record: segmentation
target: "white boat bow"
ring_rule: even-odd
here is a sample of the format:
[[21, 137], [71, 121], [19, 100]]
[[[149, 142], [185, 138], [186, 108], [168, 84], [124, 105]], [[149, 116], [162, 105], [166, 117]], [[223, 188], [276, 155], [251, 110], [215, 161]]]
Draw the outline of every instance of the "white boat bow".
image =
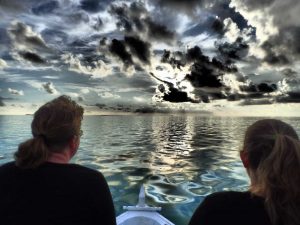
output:
[[143, 184], [140, 190], [138, 205], [134, 206], [124, 206], [123, 209], [128, 210], [124, 213], [123, 213], [117, 217], [117, 225], [175, 225], [175, 224], [171, 222], [160, 214], [157, 212], [161, 210], [161, 207], [151, 207], [146, 204], [145, 199], [145, 190]]

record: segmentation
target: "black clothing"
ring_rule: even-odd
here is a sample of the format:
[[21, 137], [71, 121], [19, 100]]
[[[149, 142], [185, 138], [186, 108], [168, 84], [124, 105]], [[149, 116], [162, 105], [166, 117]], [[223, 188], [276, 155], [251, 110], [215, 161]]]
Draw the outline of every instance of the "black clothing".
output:
[[196, 210], [193, 215], [190, 221], [189, 225], [272, 225], [267, 214], [264, 207], [264, 199], [260, 197], [251, 195], [250, 192], [218, 192], [220, 193], [215, 193], [208, 196], [204, 200]]
[[45, 163], [36, 169], [21, 169], [15, 166], [14, 162], [0, 166], [0, 224], [3, 225], [97, 225], [116, 225], [114, 208], [110, 192], [104, 177], [100, 172], [77, 165], [73, 164], [67, 164]]

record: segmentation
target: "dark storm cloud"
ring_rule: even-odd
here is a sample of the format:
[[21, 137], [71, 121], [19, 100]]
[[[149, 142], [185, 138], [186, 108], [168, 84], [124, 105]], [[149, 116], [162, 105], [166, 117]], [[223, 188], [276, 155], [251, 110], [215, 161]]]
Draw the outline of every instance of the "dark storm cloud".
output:
[[[270, 93], [276, 91], [277, 91], [278, 88], [276, 84], [272, 83], [273, 84], [263, 83], [255, 84], [251, 82], [250, 83], [250, 84], [240, 86], [240, 90], [243, 92], [245, 92], [251, 95], [252, 93], [253, 95], [252, 97], [258, 96], [256, 97], [262, 96], [262, 94]], [[256, 95], [257, 94], [259, 95]]]
[[235, 42], [231, 43], [226, 42], [221, 44], [216, 44], [216, 47], [217, 49], [223, 57], [227, 58], [236, 59], [241, 59], [247, 56], [249, 50], [249, 46], [244, 40], [243, 42], [243, 38], [239, 37], [240, 38], [237, 38]]
[[80, 7], [84, 10], [88, 12], [95, 13], [102, 10], [106, 9], [106, 8], [110, 3], [114, 1], [115, 0], [81, 0], [80, 3]]
[[230, 18], [234, 23], [236, 23], [239, 29], [242, 30], [242, 29], [251, 27], [248, 23], [248, 22], [234, 7], [230, 7], [230, 0], [223, 0], [221, 1], [217, 1], [210, 10], [213, 14], [217, 15], [221, 22], [222, 21], [223, 22], [226, 18]]
[[130, 8], [125, 4], [120, 5], [122, 6], [115, 5], [111, 5], [109, 10], [109, 14], [110, 13], [115, 16], [118, 20], [117, 24], [116, 24], [118, 28], [122, 28], [127, 32], [131, 32], [133, 29], [132, 19], [130, 13]]
[[284, 65], [289, 63], [289, 61], [287, 57], [282, 53], [277, 53], [275, 52], [277, 47], [271, 42], [273, 41], [266, 41], [262, 46], [262, 47], [265, 51], [266, 55], [264, 59], [263, 60], [268, 63], [272, 65], [278, 64], [280, 65]]
[[240, 103], [239, 104], [240, 106], [251, 105], [269, 105], [274, 103], [275, 102], [271, 99], [246, 99], [244, 100]]
[[[203, 54], [199, 46], [195, 46], [189, 49], [185, 52], [179, 52], [179, 51], [172, 53], [166, 49], [163, 53], [161, 61], [163, 63], [167, 63], [179, 69], [185, 66], [190, 66], [190, 73], [186, 75], [184, 79], [175, 85], [169, 82], [167, 82], [154, 76], [157, 79], [165, 83], [168, 87], [167, 91], [162, 88], [158, 89], [161, 93], [164, 93], [162, 99], [166, 101], [181, 102], [189, 101], [190, 102], [197, 102], [201, 101], [209, 104], [210, 99], [223, 99], [227, 97], [222, 93], [222, 89], [226, 90], [231, 88], [225, 86], [222, 81], [222, 76], [226, 73], [234, 73], [238, 72], [237, 68], [233, 64], [226, 62], [220, 60], [214, 57], [211, 59], [207, 56]], [[188, 81], [192, 86], [196, 88], [194, 92], [196, 99], [191, 99], [185, 91], [180, 87], [180, 83], [183, 81]], [[157, 70], [161, 70], [158, 67]]]
[[163, 100], [166, 101], [175, 103], [186, 102], [194, 102], [194, 100], [190, 98], [189, 98], [187, 93], [183, 91], [181, 91], [175, 88], [170, 88], [169, 91], [170, 92], [164, 93]]
[[56, 1], [46, 1], [48, 2], [43, 2], [32, 8], [32, 12], [37, 15], [42, 15], [52, 13], [55, 9], [59, 8], [59, 3]]
[[277, 102], [284, 103], [300, 103], [300, 92], [289, 92], [284, 96], [278, 96], [276, 99]]
[[148, 26], [148, 37], [152, 39], [161, 40], [171, 40], [175, 37], [175, 33], [174, 32], [169, 30], [165, 25], [159, 24], [153, 21], [149, 18], [145, 20], [145, 24], [149, 25]]
[[146, 9], [143, 3], [139, 2], [140, 3], [134, 2], [129, 6], [125, 4], [119, 5], [111, 5], [109, 11], [110, 13], [118, 19], [117, 26], [120, 29], [125, 31], [125, 33], [136, 34], [136, 35], [142, 33], [152, 40], [158, 40], [168, 42], [174, 39], [175, 35], [175, 32], [171, 31], [166, 25], [159, 23], [155, 21], [151, 17], [149, 13]]
[[265, 93], [269, 93], [273, 92], [277, 90], [277, 86], [278, 85], [274, 84], [261, 83], [257, 85], [258, 91], [261, 92]]
[[54, 87], [52, 82], [49, 82], [42, 84], [42, 86], [46, 92], [48, 92], [50, 94], [54, 94], [56, 91]]
[[128, 66], [133, 64], [132, 58], [130, 53], [128, 53], [123, 42], [115, 39], [113, 39], [109, 47], [110, 52], [114, 55], [118, 56], [123, 62], [125, 66]]
[[219, 88], [223, 86], [219, 77], [219, 76], [214, 74], [214, 68], [205, 63], [201, 63], [197, 62], [193, 64], [191, 73], [186, 75], [185, 79], [189, 81], [195, 87], [204, 87]]
[[232, 73], [237, 72], [237, 68], [230, 64], [225, 63], [215, 58], [215, 57], [211, 60], [206, 56], [202, 54], [201, 50], [197, 45], [193, 48], [188, 50], [187, 55], [187, 59], [194, 61], [191, 67], [191, 73], [186, 75], [185, 79], [191, 82], [192, 85], [197, 88], [200, 87], [204, 87], [219, 88], [223, 86], [220, 78], [227, 72]]
[[[167, 50], [164, 50], [161, 58], [161, 62], [163, 63], [167, 63], [171, 65], [172, 65], [173, 69], [174, 68], [182, 69], [180, 68], [186, 65], [186, 61], [182, 52], [178, 51], [171, 54], [171, 52]], [[162, 70], [162, 67], [157, 66], [156, 70]]]
[[44, 59], [35, 53], [31, 52], [20, 52], [19, 55], [26, 60], [27, 60], [33, 63], [40, 64], [44, 64], [47, 62]]
[[32, 31], [30, 27], [25, 24], [21, 22], [14, 22], [8, 29], [8, 33], [11, 38], [16, 44], [20, 44], [27, 45], [30, 47], [44, 49], [48, 49], [43, 39]]
[[268, 41], [264, 42], [262, 46], [266, 53], [266, 56], [264, 60], [270, 64], [278, 64], [282, 65], [287, 64], [291, 61], [296, 58], [299, 59], [300, 57], [300, 23], [299, 26], [295, 26], [280, 28], [279, 34], [277, 35], [271, 36]]
[[150, 60], [150, 50], [149, 52], [150, 44], [147, 42], [145, 42], [137, 37], [129, 36], [125, 36], [125, 42], [129, 47], [132, 53], [136, 56], [143, 62], [148, 64], [150, 63], [149, 58]]
[[[184, 102], [184, 101], [209, 103], [212, 99], [226, 99], [229, 101], [237, 101], [243, 99], [259, 99], [266, 98], [270, 92], [272, 93], [278, 90], [277, 84], [264, 82], [258, 83], [249, 82], [242, 76], [236, 78], [241, 82], [245, 83], [244, 85], [240, 85], [239, 93], [231, 94], [231, 87], [224, 84], [222, 79], [224, 74], [229, 73], [237, 74], [238, 70], [237, 68], [230, 59], [242, 59], [247, 55], [249, 47], [240, 37], [235, 42], [219, 44], [218, 47], [221, 59], [214, 57], [211, 59], [207, 56], [203, 54], [201, 50], [198, 46], [188, 49], [186, 53], [180, 52], [172, 53], [169, 51], [165, 50], [162, 55], [161, 63], [168, 63], [179, 69], [183, 66], [191, 64], [190, 73], [186, 75], [184, 80], [189, 81], [195, 89], [193, 93], [195, 94], [196, 100], [188, 97], [188, 93], [168, 82], [164, 82], [168, 89], [164, 89], [164, 85], [157, 89], [163, 94], [162, 99], [166, 101], [177, 102]], [[261, 101], [251, 101], [251, 103], [247, 102], [247, 104], [270, 104], [268, 103], [263, 103]]]
[[[157, 95], [156, 97], [161, 100], [175, 103], [186, 102], [195, 102], [195, 100], [194, 100], [188, 96], [188, 93], [173, 86], [175, 85], [171, 83], [163, 80], [159, 78], [152, 73], [149, 74], [157, 80], [163, 82], [163, 84], [160, 84], [158, 87], [159, 92], [162, 94], [162, 97]], [[167, 87], [167, 88], [164, 86], [165, 84]]]

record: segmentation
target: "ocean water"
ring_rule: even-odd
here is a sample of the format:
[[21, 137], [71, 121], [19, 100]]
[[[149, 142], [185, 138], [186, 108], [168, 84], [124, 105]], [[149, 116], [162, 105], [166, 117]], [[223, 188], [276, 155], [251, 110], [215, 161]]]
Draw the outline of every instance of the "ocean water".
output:
[[[117, 215], [122, 214], [124, 205], [133, 205], [137, 203], [140, 186], [144, 183], [146, 190], [146, 200], [149, 205], [162, 207], [162, 214], [177, 225], [186, 225], [196, 208], [206, 195], [217, 191], [232, 190], [243, 191], [248, 189], [249, 180], [240, 160], [238, 152], [242, 146], [244, 132], [247, 126], [260, 118], [235, 118], [203, 117], [195, 115], [182, 114], [178, 115], [154, 115], [110, 116], [85, 116], [82, 125], [83, 134], [79, 151], [72, 161], [79, 164], [101, 171], [107, 179], [113, 198]], [[19, 143], [31, 137], [30, 124], [33, 116], [0, 116], [0, 164], [11, 161]], [[293, 125], [300, 135], [300, 118], [280, 118]]]

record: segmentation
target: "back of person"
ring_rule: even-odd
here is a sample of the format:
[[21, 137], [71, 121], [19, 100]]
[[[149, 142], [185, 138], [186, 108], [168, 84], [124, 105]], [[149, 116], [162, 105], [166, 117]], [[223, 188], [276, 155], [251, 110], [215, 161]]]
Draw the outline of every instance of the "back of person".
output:
[[82, 133], [81, 129], [81, 121], [83, 117], [83, 108], [73, 101], [67, 96], [61, 96], [49, 102], [42, 106], [35, 112], [31, 126], [32, 132], [32, 137], [19, 145], [18, 149], [14, 155], [16, 161], [0, 166], [0, 225], [7, 225], [87, 225], [93, 224], [104, 225], [115, 225], [116, 222], [112, 198], [107, 184], [102, 174], [98, 171], [78, 165], [68, 163], [78, 150]]
[[244, 140], [243, 148], [240, 154], [241, 159], [250, 179], [250, 185], [249, 192], [224, 192], [212, 194], [205, 199], [195, 212], [189, 224], [190, 225], [240, 224], [245, 225], [249, 224], [262, 225], [300, 225], [300, 143], [299, 138], [295, 130], [288, 124], [282, 121], [275, 119], [263, 119], [256, 122], [247, 128]]
[[111, 198], [109, 190], [101, 173], [73, 164], [65, 164], [45, 163], [37, 169], [32, 170], [23, 170], [15, 166], [14, 161], [0, 167], [0, 224], [5, 225], [33, 224], [48, 225], [78, 225], [101, 224], [106, 225], [111, 224], [115, 216]]
[[258, 196], [254, 196], [249, 192], [235, 192], [229, 191], [227, 192], [221, 192], [215, 193], [207, 197], [197, 209], [194, 214], [189, 224], [192, 225], [245, 225], [271, 225], [268, 215], [264, 207], [264, 199]]

